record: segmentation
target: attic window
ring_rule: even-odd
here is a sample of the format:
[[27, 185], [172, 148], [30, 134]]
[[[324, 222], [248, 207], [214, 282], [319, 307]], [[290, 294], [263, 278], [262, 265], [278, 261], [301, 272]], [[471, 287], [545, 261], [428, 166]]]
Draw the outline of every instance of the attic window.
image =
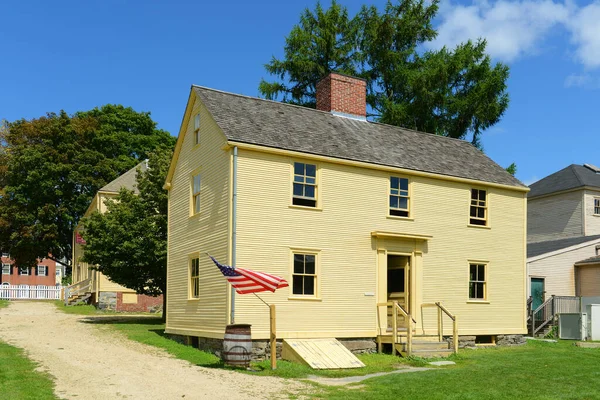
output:
[[200, 115], [199, 113], [195, 115], [194, 122], [194, 144], [197, 145], [200, 143]]
[[487, 194], [486, 190], [472, 189], [471, 192], [470, 215], [469, 223], [472, 225], [487, 226]]

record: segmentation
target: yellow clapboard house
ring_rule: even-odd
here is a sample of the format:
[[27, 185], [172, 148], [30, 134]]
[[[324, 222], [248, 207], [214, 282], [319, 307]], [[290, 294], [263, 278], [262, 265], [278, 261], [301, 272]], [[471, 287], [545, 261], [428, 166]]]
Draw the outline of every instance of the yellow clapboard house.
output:
[[199, 87], [192, 86], [165, 187], [169, 192], [168, 280], [166, 333], [200, 338], [209, 348], [222, 339], [227, 323], [251, 323], [253, 340], [261, 341], [269, 338], [269, 310], [256, 296], [232, 294], [231, 287], [205, 253], [209, 253], [222, 263], [279, 275], [289, 281], [290, 287], [260, 296], [277, 307], [277, 337], [285, 339], [320, 338], [359, 339], [368, 343], [392, 343], [393, 331], [423, 335], [452, 336], [454, 325], [448, 314], [456, 318], [459, 338], [480, 342], [498, 342], [526, 333], [526, 187], [468, 142], [366, 121], [365, 81], [333, 73], [317, 84], [317, 110]]
[[[72, 303], [82, 300], [88, 301], [102, 309], [108, 309], [122, 311], [148, 311], [162, 305], [162, 296], [152, 297], [137, 294], [135, 290], [127, 288], [112, 281], [102, 273], [93, 269], [86, 263], [81, 260], [85, 251], [85, 242], [81, 234], [83, 227], [79, 222], [73, 233], [73, 253], [72, 284], [69, 289]], [[121, 188], [133, 190], [138, 194], [136, 176], [138, 171], [145, 171], [147, 167], [147, 161], [143, 161], [97, 191], [83, 217], [89, 217], [93, 212], [107, 213], [106, 200], [113, 199], [117, 196]]]

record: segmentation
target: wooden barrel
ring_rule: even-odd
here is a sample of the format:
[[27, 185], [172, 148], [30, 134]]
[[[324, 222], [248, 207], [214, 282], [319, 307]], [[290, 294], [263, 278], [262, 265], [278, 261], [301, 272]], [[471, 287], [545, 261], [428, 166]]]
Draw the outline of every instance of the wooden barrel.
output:
[[224, 337], [222, 358], [225, 364], [226, 365], [240, 367], [248, 367], [251, 360], [252, 350], [251, 329], [251, 325], [247, 324], [233, 324], [231, 325], [227, 325]]

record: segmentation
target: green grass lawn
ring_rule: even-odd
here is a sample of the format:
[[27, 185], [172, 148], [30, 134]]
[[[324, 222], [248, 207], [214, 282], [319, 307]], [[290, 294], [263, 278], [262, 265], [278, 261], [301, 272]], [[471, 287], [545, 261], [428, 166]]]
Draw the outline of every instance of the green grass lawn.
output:
[[[54, 384], [51, 378], [46, 374], [35, 371], [36, 364], [25, 356], [22, 350], [0, 341], [0, 398], [5, 399], [25, 400], [28, 399], [42, 400], [47, 399], [57, 399], [54, 394], [53, 390]], [[8, 306], [9, 302], [4, 300], [0, 300], [0, 308]]]
[[[354, 385], [339, 387], [320, 386], [317, 398], [346, 400], [409, 399], [462, 399], [600, 399], [600, 349], [588, 349], [576, 347], [570, 340], [551, 343], [535, 341], [523, 346], [506, 348], [482, 348], [475, 350], [462, 350], [449, 358], [457, 363], [449, 367], [435, 367], [429, 371], [388, 375], [369, 379]], [[97, 322], [123, 333], [130, 339], [163, 349], [176, 357], [200, 366], [212, 368], [225, 368], [220, 360], [213, 355], [173, 341], [163, 334], [164, 327], [159, 318], [135, 318], [111, 320], [98, 320]], [[305, 366], [278, 360], [278, 370], [271, 371], [269, 361], [251, 364], [254, 372], [239, 370], [244, 373], [292, 378], [304, 378], [310, 375], [337, 377], [366, 374], [391, 370], [403, 365], [424, 366], [424, 360], [407, 360], [387, 355], [372, 354], [358, 357], [366, 364], [366, 368], [340, 371], [317, 371]]]

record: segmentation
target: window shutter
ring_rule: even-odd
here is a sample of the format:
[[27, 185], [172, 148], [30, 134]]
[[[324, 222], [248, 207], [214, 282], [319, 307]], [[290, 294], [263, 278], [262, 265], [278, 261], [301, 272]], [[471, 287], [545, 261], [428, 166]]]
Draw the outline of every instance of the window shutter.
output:
[[34, 273], [37, 277], [38, 273], [38, 267], [36, 267], [38, 266], [34, 267]]
[[9, 275], [12, 275], [13, 273], [13, 266], [11, 263], [9, 270]]

